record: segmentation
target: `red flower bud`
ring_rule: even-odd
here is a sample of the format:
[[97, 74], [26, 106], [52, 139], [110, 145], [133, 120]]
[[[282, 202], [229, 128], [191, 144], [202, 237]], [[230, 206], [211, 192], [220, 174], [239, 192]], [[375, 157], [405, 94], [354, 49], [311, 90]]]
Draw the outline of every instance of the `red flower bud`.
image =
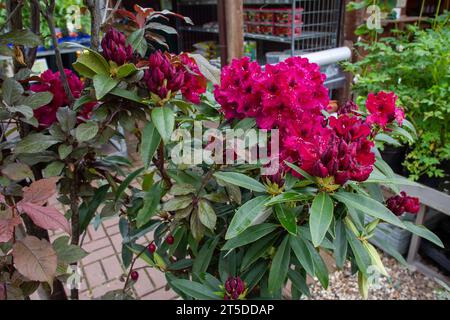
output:
[[126, 39], [123, 33], [111, 27], [107, 32], [102, 40], [101, 45], [103, 51], [102, 53], [105, 58], [110, 61], [114, 61], [119, 66], [129, 62], [133, 61], [133, 50], [131, 46], [126, 44]]

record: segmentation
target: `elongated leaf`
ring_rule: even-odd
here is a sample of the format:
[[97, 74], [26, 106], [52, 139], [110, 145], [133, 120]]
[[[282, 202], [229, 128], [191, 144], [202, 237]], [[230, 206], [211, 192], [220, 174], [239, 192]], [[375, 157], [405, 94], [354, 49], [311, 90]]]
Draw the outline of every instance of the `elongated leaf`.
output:
[[277, 229], [278, 225], [267, 223], [256, 225], [250, 227], [239, 235], [227, 241], [221, 250], [231, 250], [248, 244], [256, 241], [262, 238]]
[[150, 221], [151, 218], [158, 212], [157, 209], [161, 199], [162, 192], [162, 188], [161, 183], [155, 183], [151, 188], [144, 196], [144, 205], [142, 209], [138, 213], [136, 220], [138, 228], [143, 226]]
[[216, 213], [211, 205], [207, 200], [201, 199], [198, 203], [198, 215], [200, 220], [204, 226], [211, 230], [214, 230], [216, 225], [217, 217]]
[[190, 297], [199, 300], [221, 300], [224, 298], [217, 295], [211, 290], [206, 286], [199, 283], [188, 280], [182, 279], [171, 280], [171, 285], [184, 293]]
[[263, 184], [256, 180], [243, 174], [234, 172], [218, 172], [214, 174], [215, 177], [228, 183], [248, 189], [257, 192], [265, 192], [266, 190], [265, 186]]
[[175, 115], [173, 111], [167, 106], [164, 107], [158, 107], [153, 109], [151, 115], [153, 123], [158, 131], [161, 137], [165, 144], [169, 143], [173, 132], [175, 124]]
[[155, 153], [161, 141], [161, 136], [152, 122], [149, 122], [145, 127], [142, 134], [142, 138], [140, 152], [141, 158], [144, 164], [145, 168], [149, 168]]
[[144, 170], [144, 168], [140, 168], [129, 175], [127, 177], [121, 184], [117, 190], [115, 199], [116, 203], [118, 199], [122, 196], [125, 191], [135, 178], [139, 176]]
[[249, 201], [240, 207], [233, 217], [226, 234], [225, 239], [227, 240], [231, 239], [235, 237], [244, 231], [249, 227], [255, 223], [262, 214], [264, 214], [265, 208], [265, 203], [269, 198], [269, 196], [259, 196]]
[[345, 225], [341, 219], [340, 219], [336, 221], [336, 236], [334, 240], [334, 245], [335, 249], [334, 254], [336, 265], [339, 269], [343, 268], [346, 260], [347, 254], [348, 245], [347, 242]]
[[80, 209], [80, 233], [87, 229], [88, 226], [95, 214], [100, 205], [104, 202], [108, 193], [110, 186], [109, 185], [105, 185], [96, 190], [93, 198], [84, 209]]
[[314, 266], [314, 271], [316, 276], [319, 280], [319, 281], [325, 289], [327, 289], [329, 284], [329, 275], [327, 267], [320, 254], [319, 253], [313, 246], [310, 242], [306, 241], [305, 242], [313, 260]]
[[247, 272], [245, 274], [242, 278], [244, 281], [246, 285], [249, 292], [259, 283], [262, 278], [266, 273], [268, 269], [268, 265], [265, 261], [261, 261], [258, 263], [252, 268]]
[[192, 204], [192, 196], [188, 195], [189, 196], [182, 196], [176, 197], [164, 203], [162, 209], [169, 212], [180, 210], [184, 209], [188, 207]]
[[293, 202], [297, 202], [304, 201], [312, 199], [313, 196], [309, 194], [305, 194], [293, 191], [289, 191], [281, 194], [272, 198], [266, 204], [266, 206], [272, 206], [276, 204], [279, 204]]
[[330, 197], [327, 193], [322, 192], [317, 195], [312, 204], [310, 211], [310, 228], [312, 241], [315, 247], [319, 247], [323, 240], [331, 224], [333, 217], [334, 207], [333, 202]]
[[314, 267], [314, 263], [312, 257], [305, 240], [300, 236], [292, 236], [291, 234], [290, 239], [290, 246], [302, 267], [304, 268], [309, 275], [314, 276], [315, 274]]
[[367, 271], [368, 268], [371, 264], [371, 259], [367, 251], [362, 244], [360, 240], [358, 240], [353, 232], [347, 227], [346, 231], [346, 235], [348, 240], [348, 242], [352, 250], [357, 265], [360, 272], [366, 276], [368, 275]]
[[241, 272], [244, 271], [254, 263], [261, 257], [265, 255], [267, 251], [273, 244], [278, 236], [278, 233], [272, 233], [262, 238], [258, 241], [253, 243], [246, 252], [242, 259], [241, 268]]
[[62, 213], [61, 213], [55, 208], [51, 206], [47, 206], [45, 207], [34, 204], [30, 202], [18, 202], [18, 209], [26, 213], [33, 221], [37, 225], [44, 229], [56, 231], [57, 230], [62, 230], [67, 233], [71, 235], [71, 228], [69, 223]]
[[269, 292], [274, 294], [281, 290], [285, 282], [287, 274], [289, 268], [290, 258], [290, 251], [289, 238], [290, 237], [286, 236], [278, 248], [272, 261], [272, 262], [269, 274], [268, 285]]
[[415, 225], [414, 223], [407, 221], [403, 221], [404, 226], [405, 225], [406, 229], [415, 234], [423, 238], [428, 240], [433, 243], [442, 248], [444, 248], [444, 246], [441, 240], [432, 232], [423, 226], [419, 225]]
[[202, 273], [207, 271], [213, 255], [215, 249], [219, 240], [219, 237], [216, 237], [216, 238], [208, 240], [203, 246], [200, 250], [195, 260], [193, 265], [192, 272], [198, 275]]
[[310, 297], [310, 293], [309, 288], [307, 284], [306, 277], [299, 272], [289, 269], [288, 274], [288, 276], [294, 286], [303, 294]]
[[360, 210], [365, 213], [373, 217], [383, 220], [401, 228], [405, 228], [401, 220], [382, 204], [366, 196], [360, 194], [343, 192], [338, 192], [333, 195], [334, 198], [343, 203], [348, 207], [351, 207]]
[[278, 204], [279, 205], [275, 205], [275, 212], [278, 219], [282, 225], [290, 234], [295, 235], [297, 234], [297, 223], [295, 214], [293, 210], [286, 207], [282, 205]]
[[306, 179], [312, 182], [315, 182], [315, 178], [310, 175], [305, 171], [299, 167], [293, 164], [286, 161], [285, 162], [287, 166], [288, 166], [302, 176]]

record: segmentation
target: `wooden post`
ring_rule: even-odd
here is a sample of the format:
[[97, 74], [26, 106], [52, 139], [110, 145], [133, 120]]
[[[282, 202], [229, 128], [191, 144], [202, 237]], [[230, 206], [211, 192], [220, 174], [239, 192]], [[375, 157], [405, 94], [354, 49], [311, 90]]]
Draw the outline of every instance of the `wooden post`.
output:
[[243, 0], [235, 0], [231, 1], [223, 0], [219, 0], [218, 11], [220, 35], [222, 54], [221, 56], [222, 60], [222, 65], [231, 62], [232, 59], [242, 57], [244, 50], [243, 44], [244, 40], [243, 27]]

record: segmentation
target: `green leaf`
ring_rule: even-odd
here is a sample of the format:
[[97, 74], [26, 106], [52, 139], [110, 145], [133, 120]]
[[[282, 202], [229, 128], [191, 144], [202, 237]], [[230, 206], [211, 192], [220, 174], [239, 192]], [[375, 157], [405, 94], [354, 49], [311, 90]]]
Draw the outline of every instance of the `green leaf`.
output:
[[307, 281], [306, 276], [305, 276], [299, 272], [295, 271], [296, 270], [289, 269], [288, 272], [288, 276], [294, 286], [303, 294], [307, 296], [310, 296], [309, 286], [308, 288]]
[[104, 185], [96, 190], [92, 199], [86, 206], [80, 208], [80, 233], [86, 230], [90, 222], [91, 221], [100, 205], [104, 203], [110, 187], [109, 185]]
[[263, 257], [272, 246], [278, 236], [278, 233], [271, 233], [255, 242], [249, 247], [242, 259], [241, 268], [241, 272], [244, 271], [249, 267], [261, 257]]
[[401, 143], [399, 141], [384, 133], [379, 133], [375, 138], [376, 141], [384, 142], [390, 144], [390, 145], [400, 147], [401, 145]]
[[272, 261], [272, 262], [269, 274], [268, 285], [269, 292], [272, 294], [276, 294], [280, 290], [281, 290], [285, 282], [287, 274], [289, 268], [290, 258], [290, 253], [289, 238], [290, 237], [286, 236], [278, 248]]
[[312, 199], [312, 195], [308, 194], [301, 193], [293, 191], [289, 191], [281, 194], [270, 199], [266, 204], [266, 206], [272, 206], [276, 204], [280, 204], [284, 203], [295, 202], [306, 201]]
[[35, 133], [27, 136], [22, 140], [18, 143], [15, 149], [15, 153], [19, 154], [20, 153], [37, 153], [42, 152], [46, 150], [50, 147], [58, 143], [59, 141], [55, 139], [51, 136], [45, 135], [41, 133]]
[[102, 74], [98, 74], [93, 77], [93, 84], [95, 89], [96, 97], [99, 101], [100, 100], [118, 85], [118, 80], [114, 79], [107, 75]]
[[61, 126], [61, 129], [65, 132], [70, 132], [75, 126], [77, 122], [77, 116], [76, 112], [67, 107], [62, 107], [57, 110], [56, 115], [57, 119]]
[[329, 276], [327, 267], [320, 254], [319, 253], [313, 246], [310, 242], [306, 241], [305, 242], [310, 253], [314, 264], [314, 270], [315, 274], [319, 281], [326, 290], [328, 288], [329, 280]]
[[114, 95], [118, 97], [126, 99], [137, 103], [143, 105], [145, 105], [142, 100], [135, 91], [128, 90], [117, 87], [112, 90], [111, 90], [110, 94]]
[[158, 213], [157, 209], [160, 202], [163, 190], [162, 189], [161, 183], [155, 183], [148, 192], [145, 193], [144, 200], [144, 205], [137, 215], [136, 220], [138, 228], [140, 228], [149, 222], [152, 217]]
[[192, 270], [193, 273], [199, 275], [204, 272], [206, 272], [208, 268], [219, 240], [221, 238], [217, 237], [213, 239], [209, 239], [203, 246], [200, 250], [194, 262]]
[[72, 47], [80, 48], [80, 47], [84, 49], [83, 53], [79, 56], [77, 60], [73, 65], [74, 69], [82, 75], [86, 77], [91, 78], [98, 74], [109, 76], [110, 74], [110, 68], [109, 64], [103, 56], [97, 52], [86, 47], [80, 45], [76, 43], [64, 43], [65, 47]]
[[21, 102], [22, 105], [30, 106], [33, 110], [34, 109], [41, 107], [48, 104], [52, 101], [53, 97], [53, 94], [49, 92], [36, 92], [24, 98]]
[[21, 84], [17, 81], [12, 78], [8, 78], [3, 82], [2, 89], [2, 97], [4, 101], [7, 105], [11, 106], [21, 98], [24, 91], [24, 90]]
[[43, 174], [45, 178], [55, 177], [60, 176], [60, 175], [62, 171], [66, 164], [60, 161], [55, 161], [46, 166], [47, 167], [43, 170]]
[[88, 141], [96, 137], [97, 134], [99, 130], [98, 124], [96, 122], [90, 121], [89, 122], [83, 123], [78, 126], [75, 131], [75, 134], [76, 138], [79, 142], [83, 142]]
[[282, 225], [287, 231], [293, 235], [297, 235], [297, 223], [295, 214], [293, 209], [290, 209], [286, 207], [279, 204], [275, 206], [275, 212], [278, 219]]
[[184, 209], [191, 205], [193, 200], [192, 196], [180, 196], [173, 198], [168, 201], [164, 203], [162, 208], [164, 211], [171, 212], [179, 210]]
[[367, 251], [362, 244], [360, 240], [357, 239], [355, 234], [347, 227], [346, 229], [346, 233], [348, 241], [349, 244], [352, 250], [354, 257], [359, 270], [366, 276], [368, 275], [367, 270], [368, 267], [371, 266], [371, 259]]
[[239, 186], [256, 192], [265, 192], [266, 188], [263, 184], [256, 180], [243, 174], [234, 172], [217, 172], [213, 175], [217, 178], [233, 185]]
[[320, 192], [313, 201], [312, 205], [310, 209], [310, 216], [309, 221], [312, 241], [315, 247], [319, 247], [323, 240], [331, 224], [333, 217], [334, 207], [333, 202], [328, 194], [324, 192]]
[[191, 194], [195, 194], [197, 190], [196, 189], [193, 185], [181, 183], [182, 184], [176, 184], [172, 186], [169, 192], [169, 194], [176, 196], [183, 196]]
[[137, 71], [138, 70], [134, 64], [124, 64], [117, 69], [117, 78], [125, 78], [131, 75]]
[[336, 236], [334, 240], [334, 245], [335, 249], [334, 254], [336, 265], [339, 269], [343, 268], [346, 260], [347, 254], [348, 245], [347, 242], [345, 225], [341, 219], [340, 219], [336, 221]]
[[344, 192], [339, 192], [332, 195], [335, 199], [343, 203], [347, 206], [361, 211], [371, 216], [385, 221], [401, 228], [405, 228], [403, 224], [397, 216], [396, 216], [388, 209], [382, 204], [366, 196], [360, 194]]
[[199, 300], [221, 300], [222, 298], [217, 295], [211, 290], [208, 287], [197, 282], [194, 282], [190, 280], [181, 279], [171, 280], [171, 285], [190, 297]]
[[312, 182], [315, 182], [315, 178], [310, 175], [305, 171], [299, 167], [293, 164], [286, 161], [285, 160], [286, 165], [298, 173], [306, 179]]
[[265, 261], [261, 261], [258, 263], [252, 268], [242, 276], [242, 278], [245, 283], [247, 287], [248, 292], [251, 292], [254, 287], [259, 284], [262, 278], [266, 273], [268, 269], [268, 265]]
[[152, 162], [155, 153], [159, 146], [161, 141], [161, 137], [153, 123], [149, 122], [145, 127], [142, 133], [142, 138], [140, 150], [140, 154], [145, 168], [149, 168]]
[[221, 250], [231, 250], [235, 248], [241, 247], [250, 243], [252, 243], [262, 238], [271, 233], [279, 227], [274, 224], [266, 223], [256, 225], [250, 227], [239, 235], [227, 241]]
[[423, 238], [428, 240], [433, 243], [442, 248], [444, 248], [444, 246], [441, 240], [432, 232], [425, 227], [421, 225], [416, 225], [413, 223], [409, 221], [403, 221], [403, 223], [407, 230]]
[[295, 236], [291, 235], [290, 238], [290, 246], [302, 267], [304, 268], [309, 275], [314, 276], [315, 274], [314, 267], [314, 263], [306, 242], [300, 235]]
[[233, 217], [226, 234], [225, 239], [228, 240], [233, 238], [237, 236], [244, 231], [249, 227], [254, 224], [257, 219], [263, 215], [266, 209], [264, 205], [269, 198], [269, 196], [260, 196], [250, 200], [240, 207]]
[[127, 39], [127, 43], [131, 45], [135, 51], [141, 55], [143, 58], [146, 54], [147, 50], [147, 41], [144, 36], [145, 34], [145, 29], [139, 29], [130, 34], [130, 35]]
[[71, 145], [61, 144], [58, 148], [58, 153], [61, 160], [64, 160], [72, 152], [73, 148]]
[[175, 115], [173, 111], [167, 106], [163, 107], [157, 107], [152, 110], [151, 116], [153, 123], [158, 131], [165, 144], [169, 143], [173, 132], [175, 124]]
[[66, 263], [69, 264], [74, 263], [79, 261], [88, 255], [88, 253], [80, 247], [75, 245], [69, 244], [69, 236], [63, 236], [58, 238], [54, 241], [52, 245], [56, 252], [58, 258], [58, 262]]
[[200, 199], [198, 203], [198, 216], [200, 220], [204, 226], [211, 230], [214, 230], [216, 225], [217, 217], [215, 212], [209, 201], [202, 199]]
[[401, 136], [407, 139], [409, 143], [414, 143], [415, 140], [413, 136], [409, 132], [404, 129], [400, 127], [397, 127], [393, 129], [392, 134], [396, 134]]
[[119, 187], [116, 192], [115, 202], [119, 201], [118, 200], [123, 194], [128, 187], [134, 180], [136, 178], [145, 170], [144, 168], [140, 168], [133, 172], [124, 179], [124, 180]]

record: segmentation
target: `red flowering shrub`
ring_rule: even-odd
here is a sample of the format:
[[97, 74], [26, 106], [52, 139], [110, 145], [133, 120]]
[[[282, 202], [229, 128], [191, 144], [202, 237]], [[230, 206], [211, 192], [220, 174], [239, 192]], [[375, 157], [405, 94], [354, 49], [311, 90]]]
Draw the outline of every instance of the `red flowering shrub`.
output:
[[405, 117], [403, 109], [397, 107], [396, 104], [398, 97], [393, 93], [387, 93], [382, 91], [377, 94], [370, 93], [367, 100], [366, 105], [367, 110], [370, 114], [367, 118], [367, 122], [370, 124], [375, 124], [379, 126], [383, 129], [386, 129], [388, 125], [396, 121], [401, 126]]
[[133, 49], [131, 45], [127, 45], [125, 35], [119, 31], [111, 27], [106, 33], [104, 37], [101, 42], [102, 52], [103, 56], [109, 61], [113, 61], [119, 66], [132, 61], [134, 56]]
[[178, 55], [180, 60], [182, 68], [184, 72], [184, 81], [181, 90], [183, 97], [190, 102], [196, 104], [200, 104], [200, 95], [206, 92], [207, 83], [205, 78], [201, 72], [195, 60], [185, 53]]
[[418, 198], [409, 196], [404, 192], [401, 192], [401, 194], [390, 198], [387, 201], [387, 206], [392, 212], [398, 216], [402, 215], [406, 212], [414, 214], [418, 213], [420, 209], [420, 202]]
[[[34, 117], [38, 120], [40, 127], [45, 128], [50, 127], [56, 120], [56, 113], [59, 108], [68, 105], [69, 101], [66, 94], [60, 79], [60, 73], [58, 72], [53, 73], [51, 70], [47, 70], [40, 75], [40, 80], [38, 83], [31, 85], [31, 91], [36, 92], [50, 92], [54, 95], [52, 101], [46, 105], [34, 110]], [[84, 87], [80, 79], [70, 70], [65, 69], [65, 73], [67, 77], [70, 89], [75, 99], [79, 98]], [[94, 107], [96, 103], [88, 103], [79, 111], [79, 115], [84, 119], [88, 118], [90, 113]]]

